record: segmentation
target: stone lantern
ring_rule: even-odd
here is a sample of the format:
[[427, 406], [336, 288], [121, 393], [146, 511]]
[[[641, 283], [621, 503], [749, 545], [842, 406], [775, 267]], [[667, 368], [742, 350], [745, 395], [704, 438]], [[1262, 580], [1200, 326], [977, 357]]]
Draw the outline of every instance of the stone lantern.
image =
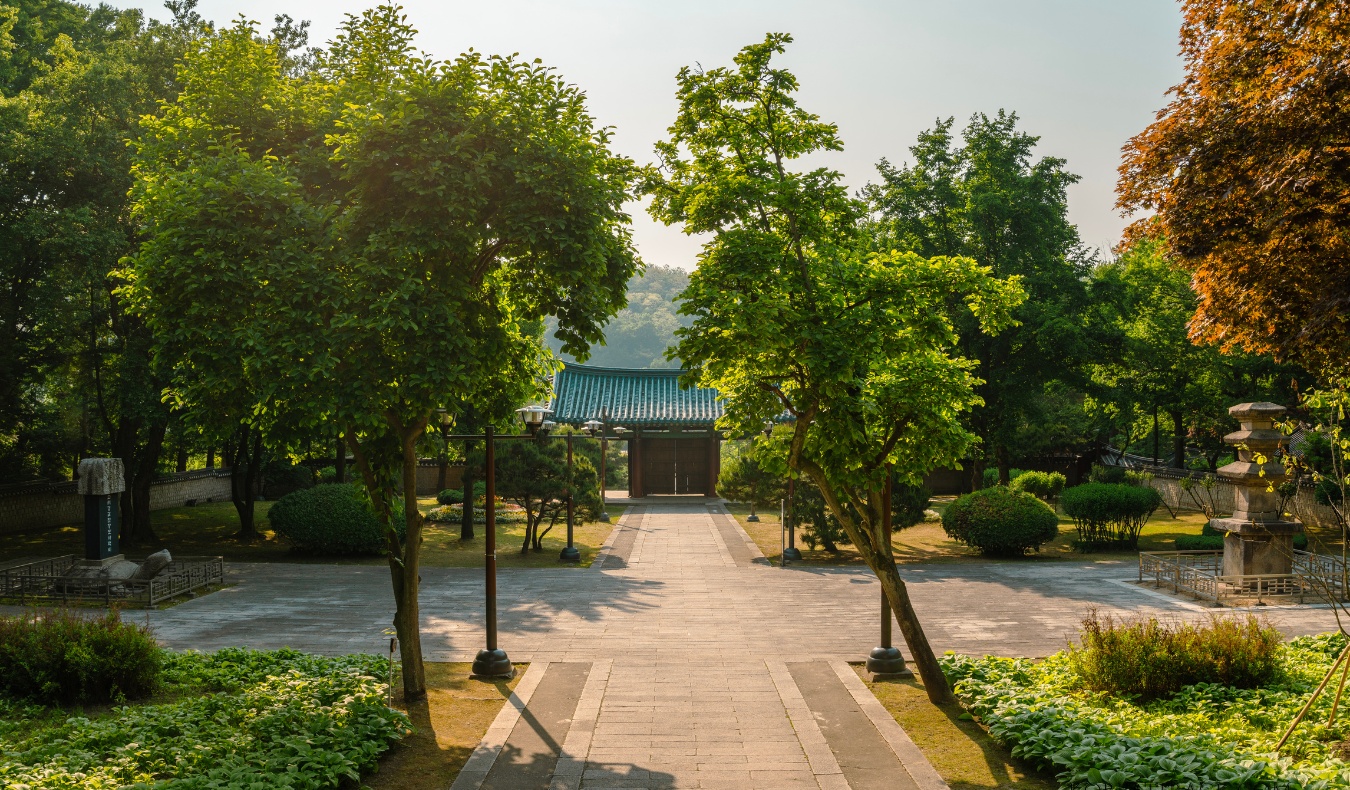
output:
[[[1293, 569], [1293, 536], [1305, 529], [1300, 522], [1284, 520], [1280, 508], [1280, 495], [1273, 489], [1286, 479], [1285, 469], [1276, 454], [1287, 438], [1273, 424], [1286, 411], [1285, 407], [1267, 402], [1235, 404], [1228, 412], [1240, 422], [1241, 429], [1224, 437], [1224, 442], [1237, 447], [1237, 460], [1218, 470], [1218, 475], [1235, 486], [1235, 511], [1230, 518], [1213, 519], [1211, 526], [1225, 532], [1222, 574], [1228, 576], [1291, 574]], [[1259, 454], [1265, 463], [1254, 460]]]

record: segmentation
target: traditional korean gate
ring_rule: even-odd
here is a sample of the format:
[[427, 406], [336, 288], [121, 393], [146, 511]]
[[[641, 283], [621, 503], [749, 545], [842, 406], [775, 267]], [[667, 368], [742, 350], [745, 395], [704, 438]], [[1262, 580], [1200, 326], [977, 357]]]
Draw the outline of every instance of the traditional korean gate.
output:
[[711, 490], [708, 477], [709, 446], [710, 438], [643, 438], [641, 447], [642, 485], [645, 494], [703, 494]]

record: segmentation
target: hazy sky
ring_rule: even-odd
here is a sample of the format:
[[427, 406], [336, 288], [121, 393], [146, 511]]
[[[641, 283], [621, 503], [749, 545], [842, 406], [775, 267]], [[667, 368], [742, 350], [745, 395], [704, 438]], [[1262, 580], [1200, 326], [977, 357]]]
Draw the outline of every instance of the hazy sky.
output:
[[[841, 171], [853, 190], [876, 178], [876, 161], [906, 162], [916, 134], [940, 117], [956, 116], [959, 128], [974, 113], [1007, 109], [1019, 113], [1022, 130], [1042, 137], [1036, 154], [1063, 157], [1082, 180], [1069, 190], [1070, 215], [1088, 246], [1110, 248], [1126, 222], [1112, 206], [1121, 145], [1146, 125], [1165, 102], [1164, 92], [1182, 77], [1176, 42], [1181, 13], [1173, 0], [891, 0], [887, 2], [791, 2], [783, 0], [664, 1], [580, 0], [481, 2], [411, 0], [404, 5], [410, 22], [420, 31], [419, 46], [433, 56], [449, 58], [469, 48], [490, 54], [517, 52], [544, 61], [587, 92], [593, 115], [615, 129], [614, 148], [644, 164], [652, 159], [652, 143], [663, 136], [675, 113], [674, 76], [683, 65], [726, 66], [740, 46], [761, 40], [768, 31], [791, 33], [796, 38], [781, 62], [799, 77], [803, 107], [838, 125], [846, 150], [818, 160]], [[326, 43], [344, 16], [375, 4], [348, 0], [201, 0], [200, 12], [220, 24], [242, 13], [269, 26], [277, 12], [312, 21], [311, 44]], [[693, 268], [699, 242], [651, 220], [640, 205], [632, 207], [638, 249], [647, 262]], [[112, 0], [113, 5], [143, 7], [153, 17], [167, 16], [158, 4]]]

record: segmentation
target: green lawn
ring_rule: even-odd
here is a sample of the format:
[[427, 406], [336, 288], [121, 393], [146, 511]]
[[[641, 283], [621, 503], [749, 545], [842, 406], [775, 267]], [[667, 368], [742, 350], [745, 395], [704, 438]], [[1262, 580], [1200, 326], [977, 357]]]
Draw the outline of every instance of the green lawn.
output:
[[[1072, 560], [1081, 561], [1135, 561], [1137, 551], [1099, 551], [1085, 554], [1075, 550], [1073, 543], [1077, 536], [1072, 520], [1061, 513], [1058, 537], [1041, 547], [1040, 551], [1022, 558], [1002, 559], [985, 558], [977, 551], [947, 537], [940, 523], [928, 522], [898, 531], [892, 541], [898, 563], [925, 562], [1011, 562]], [[1194, 512], [1178, 512], [1175, 518], [1164, 508], [1160, 508], [1146, 524], [1140, 536], [1139, 551], [1174, 551], [1176, 538], [1185, 535], [1198, 535], [1207, 520], [1203, 514]], [[759, 514], [760, 522], [747, 522], [748, 506], [730, 502], [727, 507], [767, 557], [776, 564], [781, 558], [781, 528], [777, 512]], [[850, 545], [840, 545], [836, 555], [819, 548], [812, 550], [802, 540], [799, 532], [797, 542], [805, 562], [817, 564], [861, 564], [861, 557]], [[1340, 540], [1333, 530], [1312, 530], [1309, 534], [1312, 550], [1323, 553], [1340, 553]], [[952, 497], [935, 497], [931, 507], [940, 512]]]
[[[257, 520], [261, 538], [248, 542], [237, 540], [238, 517], [231, 503], [224, 502], [155, 511], [151, 515], [152, 526], [159, 539], [145, 546], [123, 547], [126, 554], [138, 557], [165, 547], [176, 556], [221, 556], [232, 562], [285, 562], [383, 565], [387, 561], [381, 556], [351, 557], [320, 556], [294, 551], [271, 530], [265, 516], [273, 503], [257, 502]], [[484, 564], [483, 523], [476, 524], [476, 540], [460, 541], [459, 524], [425, 523], [421, 564], [430, 567], [480, 567]], [[79, 525], [72, 525], [6, 536], [0, 547], [0, 562], [83, 553], [83, 538]], [[496, 532], [499, 567], [557, 567], [559, 553], [566, 543], [566, 524], [560, 524], [545, 536], [542, 551], [522, 555], [523, 526], [515, 523], [498, 523]], [[588, 566], [613, 528], [613, 523], [588, 522], [575, 525], [574, 544], [581, 553], [581, 566]], [[433, 498], [418, 500], [424, 513], [436, 504]]]

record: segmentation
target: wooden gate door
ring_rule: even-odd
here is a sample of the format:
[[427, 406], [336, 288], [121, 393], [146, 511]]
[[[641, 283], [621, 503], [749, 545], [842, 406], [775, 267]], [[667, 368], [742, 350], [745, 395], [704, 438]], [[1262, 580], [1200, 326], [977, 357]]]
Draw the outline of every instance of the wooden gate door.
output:
[[705, 494], [707, 490], [708, 460], [708, 439], [683, 439], [676, 441], [676, 457], [675, 494]]
[[643, 438], [641, 444], [642, 481], [644, 494], [651, 495], [676, 493], [676, 474], [678, 441], [674, 439], [649, 439]]

